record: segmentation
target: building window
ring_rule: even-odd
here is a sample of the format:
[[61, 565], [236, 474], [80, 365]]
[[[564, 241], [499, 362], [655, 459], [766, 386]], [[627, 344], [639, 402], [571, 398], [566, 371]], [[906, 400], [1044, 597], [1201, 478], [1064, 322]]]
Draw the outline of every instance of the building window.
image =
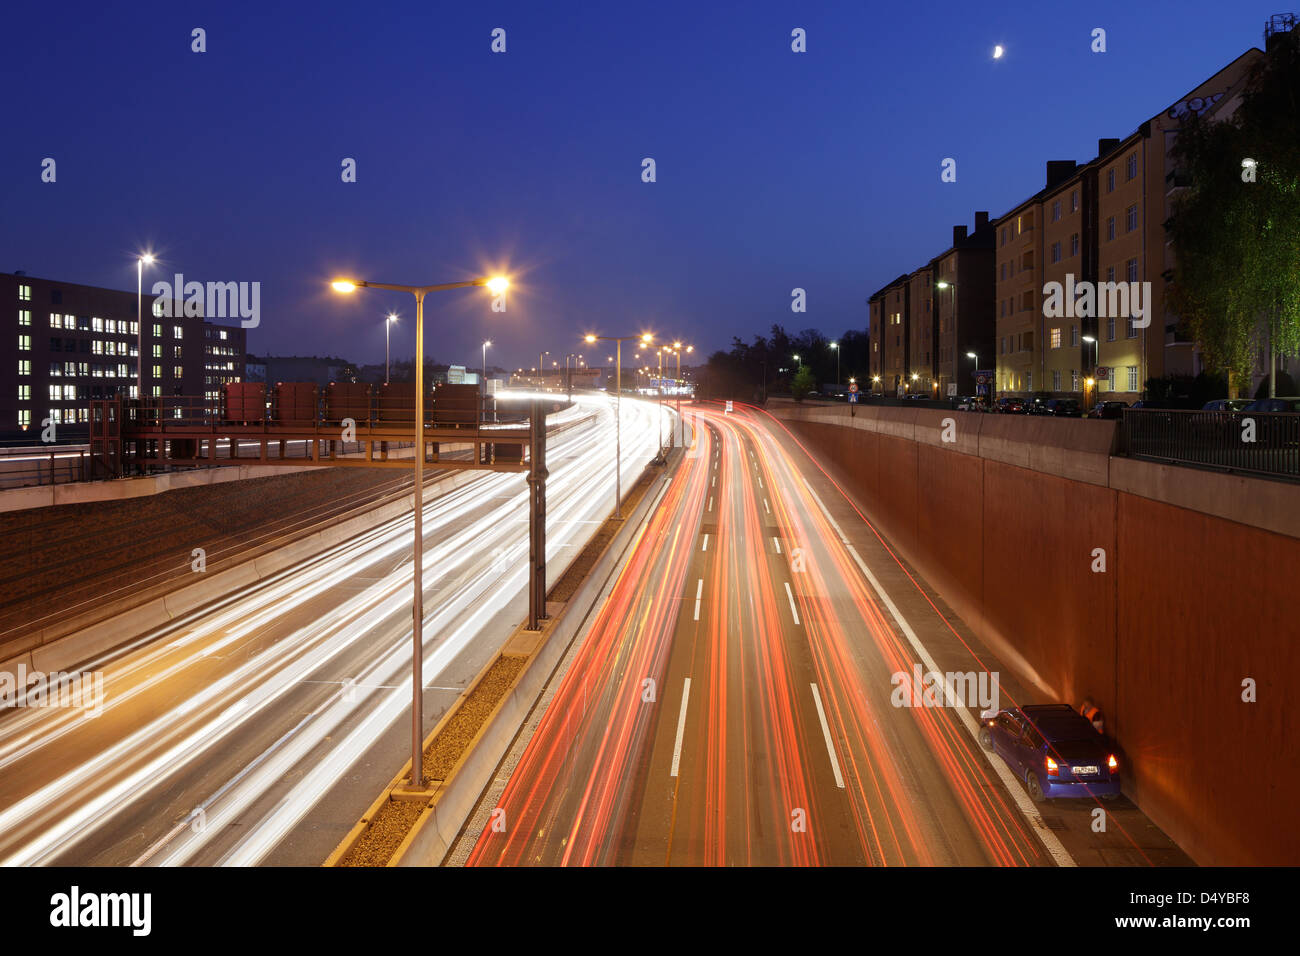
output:
[[30, 351], [32, 348], [31, 339], [31, 335], [18, 335], [18, 351]]
[[173, 338], [178, 340], [182, 339], [183, 334], [183, 330], [182, 326], [178, 325], [173, 325]]
[[1078, 324], [1071, 326], [1071, 338], [1070, 343], [1072, 347], [1078, 347], [1080, 344], [1080, 332]]
[[162, 338], [162, 328], [161, 324], [155, 323], [152, 327], [152, 337], [157, 338]]
[[1136, 282], [1138, 278], [1138, 261], [1135, 257], [1127, 261], [1126, 266], [1127, 281], [1132, 282]]
[[1107, 318], [1107, 326], [1106, 341], [1111, 342], [1115, 341], [1115, 318], [1112, 316]]
[[1079, 208], [1079, 193], [1077, 189], [1072, 191], [1071, 196], [1071, 212], [1077, 212]]
[[92, 343], [92, 354], [100, 355], [104, 354], [104, 342], [99, 340], [94, 340]]
[[1113, 192], [1115, 187], [1115, 170], [1112, 168], [1107, 171], [1107, 192]]
[[1136, 151], [1127, 157], [1126, 168], [1126, 179], [1132, 181], [1137, 175], [1138, 155]]
[[103, 319], [99, 317], [92, 317], [92, 331], [101, 333], [104, 332], [104, 326], [105, 324]]
[[18, 425], [25, 428], [31, 425], [31, 410], [20, 409], [18, 412]]
[[152, 358], [162, 358], [162, 346], [159, 344], [154, 344], [152, 347]]
[[1061, 374], [1059, 369], [1052, 369], [1052, 391], [1057, 392], [1061, 391]]
[[174, 359], [182, 359], [182, 346], [173, 346]]
[[1006, 344], [1007, 340], [1004, 335], [1000, 340], [1000, 350], [1001, 354], [1006, 354]]
[[1060, 200], [1053, 201], [1052, 210], [1052, 221], [1055, 222], [1060, 220], [1062, 212], [1062, 205]]
[[18, 361], [18, 375], [23, 376], [31, 376], [31, 361], [24, 359]]
[[20, 285], [18, 287], [18, 299], [21, 301], [31, 301], [31, 287], [28, 285]]
[[1005, 245], [1007, 240], [1007, 227], [1003, 226], [1001, 230], [1000, 245]]
[[18, 401], [31, 401], [31, 385], [29, 384], [18, 385]]
[[1061, 244], [1059, 241], [1053, 243], [1050, 250], [1050, 261], [1053, 263], [1058, 263], [1061, 259]]
[[1108, 217], [1106, 227], [1106, 234], [1107, 240], [1114, 240], [1116, 236], [1116, 229], [1115, 218], [1113, 217]]
[[160, 300], [155, 300], [152, 307], [152, 315], [155, 317], [162, 317], [164, 312], [163, 302]]
[[1055, 349], [1059, 349], [1061, 346], [1061, 328], [1055, 327], [1050, 330], [1050, 348]]
[[[173, 378], [178, 379], [182, 379], [184, 374], [183, 366], [174, 366], [172, 372]], [[414, 411], [413, 416], [414, 418]]]
[[1132, 204], [1126, 211], [1126, 231], [1131, 232], [1137, 229], [1138, 225], [1138, 208], [1137, 204]]
[[1078, 232], [1071, 235], [1070, 244], [1070, 256], [1073, 257], [1078, 255], [1080, 250], [1080, 236]]
[[1115, 270], [1114, 266], [1108, 266], [1106, 275], [1108, 282], [1115, 282]]
[[21, 326], [31, 326], [31, 314], [30, 310], [18, 310], [18, 324]]
[[1138, 391], [1138, 366], [1127, 366], [1128, 378], [1128, 392], [1134, 392]]
[[153, 365], [152, 367], [151, 376], [156, 379], [160, 379], [162, 375], [161, 365]]
[[1130, 317], [1125, 320], [1126, 326], [1126, 338], [1133, 338], [1137, 337], [1137, 329], [1134, 323], [1134, 319]]
[[1033, 372], [1029, 371], [1026, 376], [1026, 390], [1032, 392], [1033, 388]]
[[1072, 369], [1071, 372], [1071, 392], [1079, 392], [1079, 379], [1080, 381], [1079, 371]]

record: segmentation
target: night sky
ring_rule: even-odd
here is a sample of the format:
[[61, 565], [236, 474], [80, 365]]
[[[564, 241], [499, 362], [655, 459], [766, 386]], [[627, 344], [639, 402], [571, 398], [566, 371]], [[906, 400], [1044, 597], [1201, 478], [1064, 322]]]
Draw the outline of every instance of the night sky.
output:
[[[341, 297], [326, 286], [335, 274], [408, 284], [454, 281], [504, 268], [516, 283], [505, 314], [493, 314], [482, 290], [441, 293], [426, 301], [426, 351], [440, 361], [479, 364], [481, 340], [491, 337], [490, 364], [533, 365], [539, 350], [589, 352], [580, 333], [629, 334], [647, 329], [694, 343], [704, 354], [777, 324], [835, 335], [867, 324], [867, 295], [946, 248], [954, 223], [971, 224], [976, 208], [998, 215], [1042, 186], [1046, 159], [1091, 160], [1099, 137], [1126, 135], [1261, 39], [1266, 18], [1287, 7], [1268, 2], [970, 3], [619, 3], [590, 8], [534, 3], [313, 3], [291, 13], [272, 3], [11, 4], [0, 39], [6, 99], [0, 166], [0, 270], [133, 290], [136, 253], [150, 247], [163, 259], [145, 283], [183, 272], [187, 279], [262, 282], [262, 325], [249, 333], [249, 350], [262, 354], [337, 354], [358, 362], [383, 362], [385, 311], [414, 316], [412, 297], [368, 290]], [[413, 353], [413, 322], [394, 331], [394, 356]], [[1106, 28], [1108, 52], [1090, 53], [1092, 28]], [[794, 286], [808, 292], [807, 314], [789, 311]], [[939, 182], [944, 157], [958, 160], [956, 184]], [[339, 180], [344, 157], [357, 159], [357, 183]], [[207, 53], [190, 52], [193, 27], [206, 29]], [[40, 182], [43, 158], [57, 160], [57, 183]], [[794, 27], [806, 29], [808, 53], [790, 51]], [[656, 159], [657, 183], [641, 182], [642, 158]], [[506, 29], [506, 53], [489, 51], [495, 27]]]

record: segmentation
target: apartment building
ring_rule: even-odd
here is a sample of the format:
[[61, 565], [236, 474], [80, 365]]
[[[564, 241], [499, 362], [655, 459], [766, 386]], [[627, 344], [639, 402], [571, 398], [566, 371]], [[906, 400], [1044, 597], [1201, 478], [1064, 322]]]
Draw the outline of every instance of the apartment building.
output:
[[[1057, 282], [1064, 290], [1077, 288], [1079, 284], [1095, 282], [1097, 270], [1096, 200], [1097, 160], [1080, 166], [1045, 191], [1042, 198], [1044, 263], [1042, 272], [1044, 286]], [[1096, 344], [1095, 316], [1074, 314], [1048, 315], [1045, 308], [1041, 337], [1039, 381], [1038, 391], [1048, 391], [1062, 397], [1077, 397], [1088, 391]], [[1099, 140], [1098, 155], [1103, 156], [1116, 147], [1118, 139]]]
[[954, 225], [952, 245], [933, 259], [931, 265], [934, 274], [938, 337], [935, 371], [937, 398], [977, 393], [973, 373], [978, 369], [989, 368], [994, 360], [995, 234], [987, 211], [976, 211], [974, 231], [969, 233], [965, 225]]
[[43, 419], [66, 429], [58, 435], [85, 435], [89, 419], [89, 402], [94, 399], [136, 395], [139, 331], [136, 309], [142, 304], [144, 315], [144, 387], [146, 396], [217, 396], [223, 382], [242, 380], [246, 330], [239, 326], [216, 325], [199, 316], [186, 316], [176, 302], [170, 318], [150, 294], [139, 301], [135, 293], [34, 277], [19, 273], [0, 273], [0, 300], [9, 301], [11, 359], [0, 364], [0, 439], [39, 441]]
[[907, 276], [907, 288], [910, 311], [908, 318], [908, 330], [909, 350], [904, 385], [906, 394], [922, 394], [938, 398], [937, 357], [938, 326], [935, 305], [935, 275], [932, 265], [928, 263]]
[[993, 223], [997, 236], [995, 294], [998, 309], [995, 324], [997, 344], [995, 363], [997, 392], [1027, 394], [1043, 386], [1042, 364], [1035, 351], [1036, 343], [1041, 343], [1041, 301], [1043, 253], [1042, 198], [1045, 192], [1074, 173], [1075, 165], [1072, 161], [1052, 161], [1047, 164], [1048, 188], [1023, 201]]
[[869, 297], [872, 321], [871, 333], [873, 342], [872, 363], [872, 390], [878, 394], [893, 396], [906, 394], [909, 370], [912, 359], [910, 336], [911, 325], [910, 276], [905, 274], [898, 277]]

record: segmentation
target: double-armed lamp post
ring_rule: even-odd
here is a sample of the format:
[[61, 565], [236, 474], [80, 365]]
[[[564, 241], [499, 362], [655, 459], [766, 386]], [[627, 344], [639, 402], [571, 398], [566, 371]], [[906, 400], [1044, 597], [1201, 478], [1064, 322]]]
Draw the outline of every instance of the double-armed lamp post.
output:
[[602, 341], [614, 341], [616, 345], [616, 465], [615, 469], [616, 485], [616, 503], [615, 518], [621, 521], [621, 357], [621, 341], [637, 341], [648, 347], [653, 337], [649, 332], [638, 336], [613, 337], [590, 334], [585, 336], [585, 341], [590, 344]]
[[412, 704], [412, 789], [424, 787], [423, 760], [422, 699], [423, 623], [422, 593], [423, 535], [423, 470], [425, 454], [424, 427], [423, 325], [423, 300], [428, 293], [471, 287], [486, 287], [497, 296], [509, 288], [509, 280], [503, 277], [492, 277], [458, 282], [421, 286], [389, 284], [350, 279], [335, 280], [331, 285], [337, 292], [350, 293], [359, 288], [374, 288], [412, 293], [416, 301], [416, 327], [414, 445], [415, 469], [414, 494], [414, 561]]

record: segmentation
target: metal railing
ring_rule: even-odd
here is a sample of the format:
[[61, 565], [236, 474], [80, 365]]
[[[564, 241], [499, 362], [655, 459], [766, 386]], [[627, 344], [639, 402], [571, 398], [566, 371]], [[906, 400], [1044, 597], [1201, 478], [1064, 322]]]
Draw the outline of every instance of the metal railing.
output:
[[1300, 480], [1300, 412], [1213, 412], [1170, 409], [1125, 409], [1120, 424], [1119, 451], [1127, 456], [1292, 480]]
[[86, 479], [89, 462], [88, 446], [84, 444], [71, 445], [17, 446], [0, 448], [0, 490], [14, 488], [78, 482]]

